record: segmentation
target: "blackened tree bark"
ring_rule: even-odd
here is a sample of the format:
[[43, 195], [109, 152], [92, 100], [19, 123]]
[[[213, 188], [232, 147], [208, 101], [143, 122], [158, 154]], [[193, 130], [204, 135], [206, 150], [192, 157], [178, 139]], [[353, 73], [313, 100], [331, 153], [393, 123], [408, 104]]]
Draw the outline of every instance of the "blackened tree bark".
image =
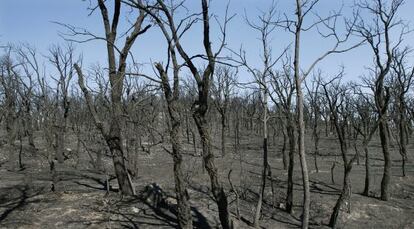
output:
[[352, 119], [353, 128], [362, 136], [362, 146], [365, 156], [365, 174], [363, 195], [369, 196], [370, 184], [370, 158], [368, 146], [374, 134], [378, 128], [379, 118], [375, 117], [375, 112], [374, 114], [375, 106], [372, 100], [365, 96], [358, 86], [354, 92], [357, 96], [352, 103], [356, 112], [357, 116], [355, 117], [359, 120]]
[[33, 64], [34, 60], [29, 57], [33, 53], [33, 49], [28, 45], [23, 45], [16, 50], [20, 65], [24, 73], [25, 77], [20, 77], [19, 82], [23, 87], [19, 91], [20, 96], [22, 99], [21, 103], [22, 107], [22, 112], [23, 126], [24, 135], [28, 137], [28, 141], [32, 149], [36, 149], [34, 138], [34, 111], [34, 107], [35, 87], [35, 77], [37, 72]]
[[[392, 0], [389, 5], [383, 0], [376, 0], [371, 2], [363, 1], [357, 5], [360, 9], [368, 11], [372, 16], [372, 24], [366, 23], [362, 18], [355, 27], [354, 30], [358, 35], [364, 38], [373, 52], [375, 64], [374, 79], [372, 89], [374, 94], [376, 109], [380, 117], [379, 122], [379, 133], [384, 161], [384, 170], [381, 185], [381, 200], [387, 201], [389, 198], [389, 187], [391, 176], [391, 160], [389, 146], [389, 138], [388, 134], [389, 126], [388, 122], [389, 90], [384, 84], [385, 80], [389, 73], [392, 65], [393, 57], [403, 38], [406, 33], [406, 27], [401, 20], [397, 18], [398, 9], [403, 5], [404, 0]], [[401, 28], [398, 42], [392, 42], [390, 33], [397, 32], [399, 25]], [[382, 56], [385, 52], [385, 57]]]
[[[186, 228], [190, 229], [193, 228], [192, 223], [191, 209], [189, 201], [189, 196], [187, 190], [187, 186], [183, 172], [182, 165], [183, 158], [182, 153], [182, 145], [180, 137], [181, 127], [181, 122], [180, 107], [178, 106], [179, 98], [179, 71], [180, 67], [177, 61], [174, 49], [170, 45], [169, 50], [172, 60], [174, 68], [173, 75], [174, 75], [173, 84], [173, 88], [171, 88], [167, 71], [159, 62], [155, 66], [158, 71], [161, 78], [164, 95], [166, 99], [171, 127], [170, 133], [172, 148], [172, 153], [174, 164], [174, 170], [175, 190], [177, 198], [178, 208], [178, 212], [177, 216], [180, 228]], [[171, 40], [169, 35], [165, 34], [169, 44], [171, 44]], [[162, 29], [166, 32], [165, 28]], [[164, 26], [161, 23], [160, 26]]]
[[228, 110], [230, 99], [230, 97], [233, 92], [233, 88], [235, 84], [237, 72], [233, 71], [229, 66], [221, 66], [216, 69], [213, 79], [212, 93], [214, 97], [213, 102], [216, 108], [220, 115], [221, 129], [221, 151], [223, 158], [226, 154], [226, 137], [228, 118], [227, 119], [228, 114]]
[[288, 178], [287, 183], [286, 206], [286, 211], [291, 214], [293, 213], [293, 183], [294, 161], [297, 143], [296, 139], [295, 130], [296, 127], [295, 122], [295, 116], [293, 110], [292, 102], [295, 90], [295, 85], [290, 67], [290, 63], [285, 63], [282, 71], [277, 78], [275, 74], [272, 75], [272, 88], [276, 95], [277, 101], [275, 96], [270, 96], [271, 99], [282, 112], [283, 118], [286, 122], [285, 126], [288, 143]]
[[16, 152], [14, 148], [17, 135], [18, 114], [17, 113], [18, 104], [17, 103], [18, 99], [17, 86], [17, 76], [14, 70], [14, 65], [11, 54], [11, 47], [9, 47], [6, 55], [2, 59], [0, 64], [1, 70], [1, 77], [0, 81], [4, 91], [5, 122], [7, 135], [7, 145], [9, 146], [8, 153], [8, 158], [9, 162], [10, 170], [16, 169], [18, 160]]
[[342, 207], [345, 202], [349, 204], [352, 191], [351, 190], [350, 173], [352, 169], [352, 166], [357, 157], [357, 153], [350, 160], [348, 157], [348, 146], [346, 136], [346, 132], [349, 124], [349, 120], [352, 114], [350, 111], [351, 102], [349, 92], [349, 90], [346, 85], [341, 85], [340, 80], [342, 76], [342, 72], [339, 76], [333, 79], [327, 83], [323, 83], [322, 85], [324, 92], [326, 98], [330, 109], [337, 134], [338, 140], [340, 147], [343, 163], [344, 169], [343, 186], [339, 197], [334, 207], [333, 212], [330, 218], [329, 226], [335, 228], [337, 224], [339, 214]]
[[[167, 104], [169, 121], [170, 121], [170, 134], [174, 167], [175, 193], [176, 191], [178, 209], [177, 216], [179, 227], [188, 229], [193, 228], [190, 202], [189, 201], [190, 198], [187, 191], [187, 185], [182, 166], [183, 159], [182, 150], [182, 142], [180, 137], [183, 113], [183, 109], [179, 106], [180, 92], [180, 77], [179, 79], [180, 70], [183, 65], [178, 63], [176, 51], [176, 47], [174, 38], [174, 32], [169, 29], [168, 25], [163, 22], [168, 19], [168, 13], [174, 14], [178, 7], [172, 3], [168, 6], [161, 2], [160, 5], [166, 13], [164, 17], [152, 10], [150, 6], [139, 5], [135, 5], [135, 7], [145, 10], [155, 21], [164, 36], [168, 45], [168, 61], [165, 67], [160, 63], [156, 63], [155, 66], [159, 75], [160, 81], [154, 79], [154, 78], [146, 76], [148, 78], [159, 83], [164, 93], [164, 96]], [[170, 64], [172, 64], [173, 83], [171, 88], [170, 82], [169, 71]], [[194, 19], [190, 17], [188, 19], [188, 23], [192, 24]]]
[[[203, 38], [204, 54], [200, 54], [199, 57], [203, 57], [207, 62], [206, 67], [202, 70], [198, 69], [194, 63], [194, 59], [188, 55], [181, 43], [181, 34], [171, 11], [162, 0], [157, 0], [158, 8], [162, 14], [166, 19], [165, 23], [168, 27], [171, 33], [171, 39], [174, 43], [176, 49], [190, 71], [196, 82], [198, 91], [197, 98], [192, 105], [191, 110], [193, 114], [193, 118], [197, 127], [201, 139], [202, 147], [202, 154], [204, 166], [210, 178], [211, 190], [217, 204], [221, 226], [225, 229], [231, 228], [231, 222], [227, 198], [223, 186], [219, 180], [219, 175], [218, 170], [215, 164], [214, 155], [212, 151], [212, 145], [211, 136], [209, 130], [209, 122], [207, 117], [212, 79], [215, 69], [216, 63], [216, 59], [223, 49], [225, 45], [225, 39], [222, 39], [222, 42], [217, 52], [213, 54], [210, 38], [210, 23], [209, 6], [207, 0], [201, 0], [202, 12]], [[155, 19], [160, 18], [150, 10], [151, 8], [146, 7], [142, 4], [135, 5], [144, 10]], [[223, 38], [225, 38], [227, 23], [232, 18], [227, 18], [227, 12], [224, 21], [224, 25], [221, 26]], [[197, 16], [199, 14], [192, 14], [189, 18]], [[189, 28], [184, 29], [188, 30]]]
[[[108, 9], [104, 0], [97, 0], [104, 26], [105, 32], [105, 38], [107, 51], [109, 80], [110, 84], [111, 104], [111, 113], [109, 123], [109, 127], [101, 121], [92, 103], [92, 98], [85, 85], [83, 74], [79, 65], [74, 65], [78, 75], [78, 83], [82, 90], [88, 104], [88, 107], [94, 118], [95, 124], [102, 134], [112, 154], [113, 162], [120, 190], [124, 195], [134, 195], [135, 193], [131, 179], [126, 166], [125, 160], [122, 129], [124, 120], [122, 102], [123, 85], [125, 76], [126, 62], [131, 48], [138, 36], [144, 33], [149, 29], [149, 25], [143, 27], [144, 20], [146, 16], [145, 10], [140, 10], [135, 22], [132, 27], [131, 31], [128, 35], [122, 48], [116, 47], [118, 23], [121, 12], [121, 0], [114, 0], [114, 9], [112, 21], [110, 21]], [[119, 57], [116, 59], [116, 53], [119, 53]], [[80, 34], [74, 31], [75, 35]]]
[[[344, 36], [340, 36], [337, 31], [337, 20], [341, 14], [339, 13], [334, 13], [326, 18], [318, 16], [316, 22], [315, 22], [308, 26], [304, 25], [305, 20], [309, 14], [308, 13], [312, 11], [319, 1], [320, 0], [312, 0], [308, 1], [296, 0], [295, 15], [296, 15], [295, 19], [289, 19], [279, 20], [276, 24], [290, 32], [294, 35], [294, 45], [293, 64], [294, 78], [296, 90], [296, 102], [298, 130], [298, 148], [302, 174], [302, 181], [304, 194], [303, 199], [302, 228], [308, 228], [309, 221], [310, 199], [309, 176], [307, 165], [305, 149], [305, 122], [304, 97], [302, 87], [302, 83], [313, 70], [316, 65], [330, 55], [333, 54], [343, 53], [355, 48], [363, 43], [359, 42], [346, 48], [340, 47], [347, 42], [350, 34], [354, 26], [355, 20], [350, 20], [346, 27], [347, 29]], [[314, 60], [306, 70], [302, 68], [300, 55], [301, 37], [302, 33], [310, 30], [318, 25], [322, 25], [329, 31], [328, 34], [322, 34], [323, 38], [334, 37], [334, 43], [333, 47]]]
[[319, 93], [321, 92], [319, 91], [320, 83], [319, 85], [320, 79], [320, 73], [319, 71], [319, 75], [315, 76], [315, 80], [314, 78], [311, 85], [309, 88], [305, 80], [305, 86], [307, 90], [308, 94], [308, 100], [310, 108], [311, 113], [310, 115], [312, 119], [311, 124], [312, 122], [312, 135], [314, 143], [314, 164], [316, 172], [319, 173], [319, 170], [317, 161], [317, 157], [319, 154], [319, 149], [320, 133], [319, 124], [321, 113], [321, 102], [319, 97], [320, 97]]
[[56, 150], [55, 154], [58, 162], [63, 163], [64, 161], [65, 143], [65, 137], [67, 130], [67, 126], [70, 106], [69, 95], [68, 95], [70, 83], [74, 73], [74, 69], [73, 65], [75, 61], [74, 58], [74, 48], [70, 43], [64, 50], [58, 46], [54, 46], [49, 50], [50, 54], [49, 61], [57, 70], [58, 77], [51, 77], [56, 81], [58, 89], [57, 90], [57, 103], [56, 101], [58, 117], [56, 123]]
[[268, 160], [268, 130], [269, 110], [268, 101], [270, 97], [277, 105], [276, 99], [271, 97], [270, 90], [270, 82], [272, 75], [275, 80], [279, 75], [274, 74], [273, 68], [286, 52], [286, 48], [279, 57], [274, 58], [270, 45], [271, 35], [276, 28], [278, 26], [272, 23], [275, 19], [276, 11], [275, 5], [271, 5], [268, 11], [262, 13], [258, 18], [259, 23], [254, 23], [246, 19], [248, 25], [260, 34], [262, 66], [260, 69], [254, 67], [249, 64], [246, 57], [246, 53], [242, 50], [238, 53], [232, 52], [237, 55], [239, 59], [234, 61], [247, 69], [248, 71], [253, 77], [259, 88], [260, 107], [261, 115], [260, 117], [263, 124], [263, 161], [261, 179], [261, 184], [259, 192], [259, 196], [256, 207], [253, 223], [255, 227], [259, 227], [259, 222], [262, 212], [262, 207], [267, 177], [269, 173], [271, 177], [271, 174], [270, 166]]
[[396, 102], [395, 106], [396, 106], [397, 115], [396, 122], [397, 122], [398, 138], [399, 151], [402, 159], [401, 170], [402, 168], [402, 174], [405, 178], [406, 174], [407, 147], [409, 136], [407, 117], [409, 112], [407, 106], [407, 100], [406, 96], [412, 86], [414, 77], [414, 66], [410, 69], [406, 66], [408, 61], [406, 60], [411, 51], [409, 48], [406, 48], [396, 53], [392, 67], [393, 71], [393, 83]]

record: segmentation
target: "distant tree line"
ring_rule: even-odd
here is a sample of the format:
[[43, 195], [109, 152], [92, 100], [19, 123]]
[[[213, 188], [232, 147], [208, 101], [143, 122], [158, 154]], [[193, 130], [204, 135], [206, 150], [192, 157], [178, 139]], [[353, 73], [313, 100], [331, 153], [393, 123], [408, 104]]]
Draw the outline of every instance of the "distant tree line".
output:
[[[409, 151], [407, 147], [413, 133], [414, 119], [413, 81], [414, 67], [410, 61], [412, 48], [404, 45], [403, 40], [409, 30], [405, 22], [398, 17], [398, 10], [404, 5], [402, 0], [358, 1], [353, 17], [344, 19], [339, 11], [323, 17], [316, 14], [316, 21], [307, 20], [317, 7], [318, 0], [296, 0], [295, 12], [282, 12], [289, 16], [279, 18], [275, 4], [254, 19], [246, 18], [246, 24], [261, 37], [259, 42], [261, 66], [249, 64], [246, 50], [230, 50], [226, 40], [227, 30], [234, 18], [227, 9], [221, 21], [217, 20], [221, 34], [211, 34], [210, 23], [215, 23], [207, 0], [201, 0], [199, 9], [184, 10], [186, 5], [180, 1], [115, 0], [111, 1], [97, 0], [91, 11], [99, 11], [105, 37], [99, 37], [70, 25], [63, 25], [68, 31], [65, 44], [52, 45], [47, 53], [40, 53], [30, 44], [9, 44], [2, 48], [0, 63], [0, 115], [1, 127], [4, 131], [1, 144], [9, 149], [10, 169], [23, 169], [25, 165], [21, 155], [23, 142], [27, 142], [35, 153], [43, 156], [49, 164], [51, 173], [83, 147], [95, 169], [102, 172], [102, 158], [111, 155], [115, 175], [122, 195], [136, 195], [134, 184], [139, 173], [137, 151], [151, 152], [152, 147], [160, 145], [172, 156], [176, 197], [178, 206], [177, 219], [181, 228], [192, 228], [191, 204], [185, 172], [183, 166], [184, 143], [194, 145], [194, 155], [200, 146], [203, 166], [208, 175], [222, 228], [232, 228], [235, 217], [240, 219], [240, 213], [231, 213], [228, 199], [229, 192], [239, 193], [242, 184], [227, 191], [215, 161], [220, 159], [213, 148], [218, 139], [220, 147], [220, 156], [225, 157], [230, 154], [238, 155], [243, 165], [240, 143], [241, 136], [246, 133], [260, 135], [262, 139], [263, 158], [260, 188], [252, 224], [258, 228], [261, 217], [263, 201], [267, 198], [265, 190], [273, 187], [271, 166], [267, 155], [276, 153], [283, 158], [283, 169], [288, 171], [284, 210], [293, 214], [293, 173], [295, 166], [295, 155], [299, 155], [303, 189], [302, 228], [308, 228], [310, 201], [308, 155], [312, 156], [315, 170], [319, 173], [318, 160], [321, 155], [319, 143], [322, 136], [334, 136], [339, 146], [342, 162], [333, 162], [332, 171], [337, 164], [342, 164], [344, 173], [342, 189], [328, 224], [335, 228], [341, 208], [350, 204], [351, 186], [350, 174], [353, 164], [365, 159], [365, 181], [363, 195], [370, 196], [371, 174], [369, 144], [374, 136], [379, 136], [384, 162], [380, 199], [386, 201], [390, 199], [391, 165], [391, 145], [395, 145], [401, 157], [401, 175], [405, 176]], [[373, 58], [373, 63], [359, 81], [345, 81], [345, 68], [338, 67], [338, 74], [331, 76], [316, 68], [320, 62], [332, 55], [339, 55], [362, 46], [367, 46], [371, 53], [367, 53], [367, 58]], [[132, 48], [148, 30], [156, 30], [165, 42], [165, 59], [152, 62], [153, 73], [142, 72], [132, 55], [146, 55], [132, 52]], [[333, 42], [333, 47], [311, 62], [310, 66], [302, 66], [301, 41], [309, 30], [316, 30], [322, 38]], [[108, 62], [85, 67], [75, 44], [84, 40], [104, 39]], [[292, 44], [278, 53], [273, 50], [270, 41], [277, 29], [291, 33]], [[197, 41], [203, 51], [194, 56], [182, 37], [196, 26], [201, 26], [201, 40]], [[124, 35], [118, 28], [120, 20], [124, 20], [123, 7], [137, 12], [129, 30]], [[78, 147], [73, 153], [66, 147], [69, 135], [75, 136]], [[277, 135], [282, 138], [282, 148], [273, 153], [269, 151], [269, 144], [276, 144]], [[246, 72], [251, 82], [241, 83], [240, 72]], [[306, 150], [304, 140], [309, 137], [313, 140], [312, 148]], [[41, 136], [46, 145], [40, 147], [34, 139]], [[91, 141], [98, 142], [99, 148], [89, 147]], [[212, 46], [212, 35], [221, 42]], [[217, 128], [220, 139], [212, 138]], [[46, 147], [46, 152], [38, 151]]]

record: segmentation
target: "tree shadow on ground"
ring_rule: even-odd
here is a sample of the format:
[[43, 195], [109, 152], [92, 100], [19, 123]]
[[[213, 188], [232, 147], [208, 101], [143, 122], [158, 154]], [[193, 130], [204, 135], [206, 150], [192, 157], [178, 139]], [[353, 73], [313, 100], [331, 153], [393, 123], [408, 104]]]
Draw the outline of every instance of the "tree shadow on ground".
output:
[[0, 199], [0, 208], [5, 208], [5, 210], [1, 213], [0, 218], [0, 227], [11, 213], [24, 207], [30, 203], [39, 202], [34, 200], [29, 201], [29, 199], [41, 194], [43, 189], [35, 190], [33, 191], [26, 183], [25, 185], [20, 185], [10, 188], [4, 188], [0, 189], [1, 194]]
[[[91, 206], [91, 211], [99, 211], [106, 214], [108, 216], [93, 222], [94, 225], [100, 225], [103, 227], [107, 224], [114, 224], [120, 226], [123, 228], [145, 228], [146, 226], [157, 227], [179, 228], [178, 222], [176, 216], [178, 207], [169, 205], [169, 206], [162, 205], [154, 206], [139, 196], [133, 197], [124, 197], [123, 199], [114, 201], [108, 208], [104, 209]], [[205, 217], [195, 207], [191, 207], [193, 218], [193, 228], [212, 228]], [[79, 224], [92, 223], [85, 220], [73, 220], [66, 223], [73, 224]], [[132, 207], [136, 209], [136, 211], [131, 211]]]
[[321, 181], [310, 181], [311, 185], [310, 186], [310, 191], [313, 193], [317, 193], [325, 195], [339, 195], [341, 191], [341, 190], [326, 183]]

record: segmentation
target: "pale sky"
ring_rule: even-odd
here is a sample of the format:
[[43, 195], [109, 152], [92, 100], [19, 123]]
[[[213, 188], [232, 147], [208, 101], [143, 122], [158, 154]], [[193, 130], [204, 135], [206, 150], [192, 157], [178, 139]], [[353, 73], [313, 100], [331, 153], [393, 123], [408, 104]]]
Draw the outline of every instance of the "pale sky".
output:
[[[40, 53], [45, 54], [50, 46], [57, 43], [64, 43], [63, 39], [58, 35], [58, 31], [65, 32], [64, 28], [51, 22], [56, 21], [87, 29], [97, 34], [103, 34], [103, 27], [99, 11], [88, 17], [89, 1], [75, 0], [0, 0], [0, 44], [25, 42], [35, 46]], [[271, 4], [272, 0], [231, 0], [230, 5], [230, 13], [238, 15], [229, 23], [227, 44], [230, 49], [238, 50], [242, 44], [248, 55], [249, 62], [253, 65], [260, 66], [260, 47], [259, 34], [247, 26], [243, 18], [246, 13], [249, 18], [254, 20], [261, 10], [266, 11]], [[316, 67], [329, 74], [335, 74], [342, 64], [345, 68], [347, 79], [355, 79], [362, 74], [366, 73], [364, 66], [369, 66], [372, 62], [372, 51], [366, 47], [362, 47], [344, 54], [332, 56]], [[154, 27], [145, 34], [138, 38], [133, 49], [134, 57], [137, 61], [148, 64], [152, 61], [161, 61], [166, 59], [165, 42], [158, 29]], [[305, 68], [316, 58], [329, 48], [333, 43], [322, 39], [313, 32], [302, 34], [302, 62]], [[94, 41], [83, 44], [76, 44], [77, 53], [82, 53], [84, 58], [84, 66], [98, 62], [105, 67], [106, 64], [106, 53], [104, 41]], [[351, 6], [354, 0], [321, 0], [315, 9], [318, 14], [325, 15], [331, 10], [338, 10], [343, 1], [344, 7], [344, 14], [349, 14], [352, 10]], [[197, 24], [193, 30], [184, 37], [184, 47], [191, 53], [196, 53], [202, 49], [201, 24]], [[293, 41], [294, 36], [278, 28], [272, 35], [272, 48], [274, 56], [278, 56], [285, 46]], [[399, 17], [411, 24], [414, 20], [414, 0], [406, 0], [405, 5], [401, 8]], [[276, 1], [278, 13], [286, 13], [290, 18], [294, 16], [294, 0], [281, 0]], [[210, 11], [222, 19], [227, 1], [217, 0], [212, 0]], [[199, 11], [201, 7], [198, 0], [188, 0], [186, 5], [190, 11]], [[128, 7], [124, 7], [123, 22], [120, 27], [120, 31], [124, 31], [126, 27], [126, 18], [133, 19]], [[220, 35], [217, 30], [217, 26], [213, 21], [211, 38], [216, 45]], [[409, 34], [404, 43], [414, 47], [414, 34]], [[239, 77], [246, 80], [251, 76], [244, 75]], [[247, 74], [245, 71], [239, 74]]]

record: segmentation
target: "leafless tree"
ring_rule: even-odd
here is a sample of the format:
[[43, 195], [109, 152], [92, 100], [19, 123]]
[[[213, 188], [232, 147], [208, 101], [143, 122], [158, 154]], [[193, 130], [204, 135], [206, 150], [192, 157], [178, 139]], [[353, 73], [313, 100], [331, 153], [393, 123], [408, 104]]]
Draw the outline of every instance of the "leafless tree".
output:
[[321, 80], [320, 76], [321, 72], [318, 72], [318, 75], [315, 75], [315, 77], [312, 81], [310, 87], [308, 85], [305, 80], [305, 86], [307, 90], [308, 100], [308, 101], [310, 108], [310, 112], [312, 119], [312, 133], [314, 144], [314, 164], [316, 172], [319, 173], [319, 170], [317, 161], [317, 157], [319, 154], [320, 131], [319, 124], [319, 123], [321, 115], [321, 107], [322, 103], [320, 97], [320, 84], [319, 84]]
[[270, 82], [273, 70], [275, 66], [281, 58], [286, 53], [287, 47], [280, 56], [274, 58], [272, 51], [270, 41], [271, 43], [271, 35], [278, 26], [272, 23], [272, 22], [276, 20], [276, 7], [273, 3], [267, 11], [258, 16], [258, 23], [254, 23], [246, 18], [246, 21], [249, 26], [260, 35], [259, 39], [262, 47], [261, 53], [262, 63], [264, 65], [259, 68], [250, 65], [247, 60], [245, 51], [241, 50], [237, 53], [233, 52], [239, 58], [234, 61], [247, 69], [249, 73], [253, 76], [254, 82], [258, 85], [260, 92], [260, 101], [262, 108], [261, 119], [263, 123], [263, 158], [262, 177], [262, 181], [259, 193], [259, 198], [257, 204], [253, 223], [255, 227], [259, 227], [259, 221], [261, 216], [262, 206], [267, 177], [270, 168], [268, 160], [268, 122], [270, 118], [268, 101], [270, 94]]
[[14, 149], [15, 141], [17, 137], [18, 119], [18, 80], [18, 74], [15, 69], [16, 64], [12, 58], [12, 47], [8, 47], [5, 54], [0, 61], [1, 73], [0, 71], [1, 76], [0, 81], [2, 88], [4, 99], [3, 110], [5, 118], [6, 131], [8, 136], [7, 139], [7, 144], [9, 147], [9, 161], [11, 162], [10, 167], [11, 170], [15, 169], [15, 164], [17, 157]]
[[[222, 227], [226, 229], [231, 227], [231, 223], [230, 214], [228, 210], [228, 201], [223, 186], [219, 180], [217, 167], [216, 167], [212, 150], [212, 142], [209, 130], [209, 123], [207, 118], [212, 80], [218, 58], [225, 45], [227, 24], [232, 19], [228, 15], [226, 10], [223, 24], [219, 25], [222, 35], [221, 42], [217, 51], [213, 53], [210, 37], [210, 23], [209, 2], [206, 0], [201, 0], [202, 13], [195, 13], [191, 14], [181, 21], [176, 21], [171, 11], [162, 0], [157, 0], [157, 5], [156, 9], [165, 17], [165, 22], [157, 15], [148, 10], [145, 11], [155, 19], [163, 22], [171, 35], [171, 40], [180, 57], [184, 60], [186, 66], [191, 73], [197, 84], [198, 93], [191, 109], [193, 114], [193, 118], [196, 124], [202, 143], [202, 153], [204, 166], [210, 177], [211, 189], [218, 207], [219, 216]], [[181, 42], [182, 35], [198, 20], [193, 20], [189, 23], [186, 23], [188, 18], [201, 16], [203, 28], [203, 39], [204, 53], [194, 56], [190, 56]], [[206, 60], [206, 64], [205, 68], [200, 70], [196, 66], [196, 59]], [[129, 3], [136, 6], [142, 10], [149, 9], [141, 3], [133, 1]], [[182, 25], [183, 27], [182, 31], [178, 31]], [[177, 5], [182, 6], [183, 2]]]
[[68, 119], [70, 106], [69, 95], [69, 88], [71, 80], [74, 74], [74, 69], [73, 65], [76, 61], [74, 55], [74, 48], [70, 43], [63, 49], [57, 45], [51, 47], [49, 51], [50, 53], [49, 60], [52, 65], [56, 68], [57, 73], [57, 77], [52, 77], [55, 81], [58, 87], [56, 91], [58, 95], [57, 99], [57, 103], [58, 107], [57, 110], [59, 114], [57, 120], [55, 128], [56, 128], [56, 157], [59, 163], [64, 163], [65, 141], [65, 135], [67, 131]]
[[226, 154], [226, 134], [228, 126], [227, 127], [228, 120], [227, 115], [228, 117], [228, 109], [230, 101], [230, 97], [231, 97], [233, 93], [237, 75], [237, 71], [233, 70], [228, 66], [221, 66], [217, 68], [213, 77], [212, 92], [212, 96], [214, 96], [213, 101], [214, 105], [219, 113], [221, 118], [221, 149], [223, 158]]
[[[170, 134], [172, 151], [167, 150], [172, 154], [174, 163], [174, 170], [175, 190], [177, 198], [178, 208], [177, 218], [180, 228], [193, 228], [190, 202], [182, 164], [183, 160], [182, 149], [182, 143], [180, 136], [182, 121], [182, 108], [180, 105], [180, 73], [184, 64], [180, 64], [177, 55], [177, 44], [178, 40], [176, 39], [177, 33], [185, 33], [198, 18], [188, 17], [180, 22], [190, 25], [183, 30], [175, 30], [175, 25], [166, 23], [166, 21], [173, 22], [173, 16], [180, 7], [171, 1], [169, 5], [159, 0], [157, 6], [145, 6], [139, 3], [131, 1], [129, 3], [138, 8], [146, 11], [154, 20], [157, 25], [160, 29], [165, 39], [168, 46], [168, 60], [164, 66], [160, 61], [154, 64], [158, 74], [159, 80], [152, 77], [144, 76], [161, 85], [167, 105], [170, 125]], [[170, 74], [172, 74], [172, 87], [170, 83], [171, 79]], [[158, 11], [155, 7], [159, 7]], [[137, 74], [143, 76], [145, 74]]]
[[[365, 39], [374, 54], [374, 68], [371, 70], [374, 76], [374, 80], [372, 88], [375, 98], [376, 109], [380, 117], [379, 128], [379, 132], [384, 160], [385, 162], [383, 176], [381, 184], [381, 200], [387, 201], [389, 198], [389, 186], [391, 175], [391, 163], [388, 132], [389, 129], [388, 120], [389, 93], [389, 89], [384, 85], [384, 81], [389, 74], [396, 51], [401, 44], [404, 36], [407, 32], [407, 28], [403, 22], [397, 18], [397, 13], [404, 2], [403, 0], [393, 0], [388, 2], [384, 0], [376, 0], [374, 1], [360, 1], [357, 5], [360, 9], [366, 11], [371, 15], [371, 19], [364, 19], [359, 16], [358, 21], [353, 29], [354, 33]], [[392, 40], [392, 33], [398, 33], [396, 42]]]
[[350, 174], [353, 164], [356, 159], [357, 153], [350, 160], [348, 157], [348, 151], [347, 136], [346, 132], [348, 127], [350, 124], [350, 120], [352, 113], [350, 108], [351, 104], [351, 100], [348, 86], [341, 84], [342, 71], [339, 75], [328, 82], [322, 84], [324, 94], [327, 99], [337, 134], [343, 161], [344, 171], [343, 185], [342, 190], [333, 210], [333, 212], [330, 218], [329, 225], [334, 228], [337, 226], [337, 221], [341, 208], [346, 201], [349, 204], [351, 193], [352, 193], [351, 188]]
[[[352, 20], [345, 20], [346, 28], [345, 34], [341, 36], [337, 27], [338, 21], [341, 16], [340, 12], [334, 12], [326, 17], [322, 17], [315, 13], [317, 20], [309, 25], [306, 25], [306, 19], [320, 1], [318, 0], [296, 0], [295, 19], [289, 19], [286, 15], [286, 18], [278, 20], [276, 24], [294, 35], [294, 59], [293, 64], [296, 92], [296, 101], [298, 117], [298, 140], [299, 138], [298, 149], [301, 163], [303, 187], [304, 192], [302, 222], [302, 228], [308, 228], [309, 218], [310, 199], [309, 178], [305, 150], [305, 134], [304, 111], [304, 97], [302, 89], [302, 83], [313, 70], [316, 65], [330, 55], [335, 54], [343, 53], [355, 48], [362, 44], [361, 41], [347, 47], [343, 47], [344, 45], [349, 39], [352, 30], [355, 24], [356, 18]], [[302, 34], [303, 33], [320, 27], [326, 29], [327, 33], [321, 32], [320, 28], [318, 31], [322, 38], [331, 39], [333, 40], [333, 46], [313, 61], [308, 68], [304, 69], [301, 63], [300, 49]]]
[[353, 108], [356, 112], [356, 116], [352, 119], [352, 123], [353, 127], [362, 137], [362, 146], [365, 156], [365, 173], [364, 188], [363, 195], [369, 196], [370, 182], [370, 158], [368, 146], [378, 128], [378, 118], [374, 111], [375, 111], [375, 105], [373, 100], [370, 96], [363, 92], [360, 86], [354, 86], [354, 93], [355, 95], [352, 104]]
[[275, 95], [270, 97], [272, 101], [276, 104], [277, 108], [281, 110], [285, 124], [286, 133], [288, 140], [288, 150], [289, 154], [288, 173], [287, 189], [286, 202], [286, 211], [291, 214], [293, 213], [293, 182], [294, 162], [296, 150], [297, 142], [295, 133], [296, 127], [295, 119], [293, 102], [293, 98], [295, 91], [295, 85], [291, 67], [290, 58], [288, 58], [283, 65], [283, 71], [276, 73], [272, 73], [272, 79], [271, 83], [273, 91]]
[[407, 94], [409, 93], [409, 89], [413, 86], [414, 78], [414, 67], [407, 67], [407, 56], [410, 54], [411, 50], [407, 48], [404, 49], [396, 52], [393, 58], [394, 58], [392, 66], [393, 72], [392, 74], [393, 78], [393, 92], [396, 102], [395, 104], [397, 117], [396, 118], [398, 132], [398, 136], [397, 140], [400, 154], [402, 158], [402, 172], [403, 176], [406, 176], [406, 171], [405, 166], [407, 158], [407, 147], [409, 135], [407, 125], [408, 127], [407, 119], [408, 115], [407, 102]]
[[[114, 0], [114, 8], [112, 20], [110, 18], [106, 1], [102, 0], [97, 0], [97, 5], [101, 14], [105, 31], [105, 37], [102, 39], [105, 41], [108, 54], [108, 70], [110, 86], [111, 106], [111, 116], [109, 122], [109, 126], [100, 119], [95, 109], [90, 93], [86, 87], [84, 81], [84, 76], [81, 68], [76, 62], [74, 65], [78, 75], [78, 83], [81, 88], [97, 128], [100, 130], [113, 156], [113, 161], [118, 182], [122, 194], [129, 195], [135, 194], [132, 182], [125, 163], [123, 139], [124, 139], [122, 130], [124, 119], [122, 105], [122, 100], [123, 86], [128, 57], [131, 48], [138, 36], [146, 32], [150, 26], [143, 26], [146, 15], [145, 10], [140, 9], [137, 17], [131, 28], [131, 30], [126, 38], [122, 48], [117, 47], [116, 43], [117, 39], [118, 27], [122, 4], [120, 0]], [[79, 32], [73, 31], [75, 35], [79, 35]], [[120, 55], [116, 59], [116, 54]]]

